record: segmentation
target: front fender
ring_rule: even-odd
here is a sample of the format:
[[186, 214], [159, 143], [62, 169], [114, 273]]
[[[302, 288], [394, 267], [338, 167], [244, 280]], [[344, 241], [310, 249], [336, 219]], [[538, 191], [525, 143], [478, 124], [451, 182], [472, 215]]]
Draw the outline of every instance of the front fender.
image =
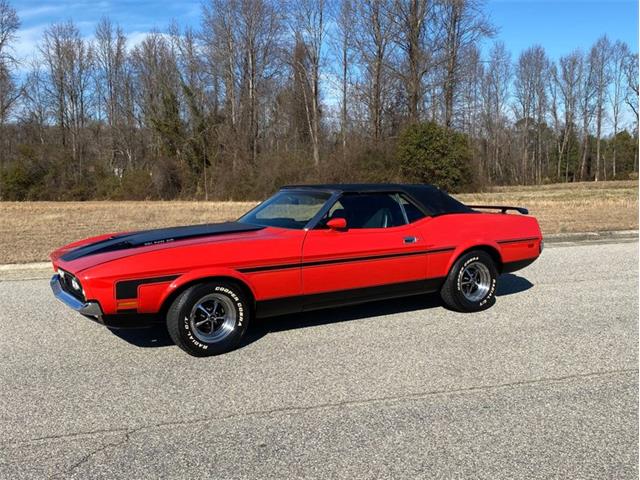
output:
[[248, 278], [244, 275], [232, 269], [224, 267], [212, 267], [193, 270], [181, 275], [168, 285], [158, 297], [156, 302], [146, 303], [143, 298], [143, 291], [140, 296], [141, 306], [146, 312], [154, 313], [160, 311], [167, 300], [174, 295], [177, 291], [182, 290], [185, 286], [212, 278], [218, 278], [222, 277], [236, 280], [246, 286], [255, 299], [255, 291]]

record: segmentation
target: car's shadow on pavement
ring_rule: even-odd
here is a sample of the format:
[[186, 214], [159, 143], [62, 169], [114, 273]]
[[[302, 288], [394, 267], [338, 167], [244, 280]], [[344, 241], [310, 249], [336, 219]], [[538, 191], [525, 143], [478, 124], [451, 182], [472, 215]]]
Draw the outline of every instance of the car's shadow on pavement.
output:
[[157, 326], [138, 328], [131, 328], [121, 329], [109, 328], [109, 331], [126, 342], [141, 348], [154, 348], [170, 346], [174, 345], [174, 342], [172, 341], [164, 324], [158, 324]]
[[[373, 302], [351, 306], [286, 315], [257, 321], [247, 333], [240, 348], [250, 344], [260, 339], [269, 333], [324, 325], [372, 317], [389, 315], [430, 309], [438, 307], [445, 307], [439, 295], [435, 294], [413, 296]], [[526, 279], [513, 274], [504, 274], [499, 278], [496, 296], [505, 296], [525, 291], [534, 286]]]
[[527, 290], [533, 287], [533, 284], [527, 279], [511, 273], [507, 273], [500, 276], [498, 280], [498, 284], [496, 294], [498, 296], [505, 296], [522, 292]]
[[[444, 306], [438, 294], [424, 295], [373, 302], [357, 305], [280, 316], [256, 321], [251, 326], [239, 348], [246, 346], [260, 339], [269, 333], [343, 322], [377, 316], [396, 314], [429, 309]], [[154, 327], [134, 329], [109, 329], [113, 334], [130, 344], [143, 348], [156, 348], [174, 345], [164, 325], [159, 325]], [[524, 278], [513, 274], [504, 274], [499, 278], [496, 296], [505, 296], [522, 292], [532, 288], [533, 284]]]

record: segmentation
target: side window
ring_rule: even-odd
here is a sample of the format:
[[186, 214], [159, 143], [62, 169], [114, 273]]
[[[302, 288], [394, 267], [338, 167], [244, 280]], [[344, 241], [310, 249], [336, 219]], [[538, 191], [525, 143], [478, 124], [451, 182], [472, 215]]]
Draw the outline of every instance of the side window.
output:
[[425, 217], [426, 215], [417, 207], [410, 201], [403, 196], [398, 194], [399, 201], [406, 215], [408, 223], [412, 223]]
[[327, 216], [327, 220], [333, 218], [345, 218], [349, 229], [376, 228], [386, 228], [404, 225], [407, 223], [397, 195], [383, 194], [345, 194], [331, 208]]

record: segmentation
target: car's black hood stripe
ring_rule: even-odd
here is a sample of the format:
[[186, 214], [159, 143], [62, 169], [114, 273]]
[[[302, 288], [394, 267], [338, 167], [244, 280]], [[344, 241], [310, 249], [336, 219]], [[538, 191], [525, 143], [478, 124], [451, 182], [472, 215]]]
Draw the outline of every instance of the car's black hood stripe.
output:
[[255, 231], [266, 227], [236, 222], [227, 222], [225, 223], [174, 227], [136, 232], [117, 236], [77, 248], [68, 252], [61, 256], [62, 261], [70, 261], [92, 255], [139, 247], [166, 243], [200, 237]]

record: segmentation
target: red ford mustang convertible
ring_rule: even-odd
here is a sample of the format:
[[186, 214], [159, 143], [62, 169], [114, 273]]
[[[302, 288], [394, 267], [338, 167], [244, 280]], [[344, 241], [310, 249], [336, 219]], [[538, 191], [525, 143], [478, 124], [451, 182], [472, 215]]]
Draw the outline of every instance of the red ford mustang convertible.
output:
[[466, 206], [432, 185], [317, 185], [287, 186], [235, 222], [170, 228], [129, 233], [108, 234], [75, 242], [51, 253], [55, 272], [50, 284], [56, 297], [73, 309], [110, 327], [139, 327], [151, 320], [165, 321], [173, 342], [192, 355], [202, 356], [222, 353], [237, 346], [252, 319], [282, 314], [439, 291], [447, 307], [466, 312], [483, 310], [494, 303], [498, 275], [526, 267], [540, 255], [544, 243], [538, 223], [524, 208], [510, 207]]

